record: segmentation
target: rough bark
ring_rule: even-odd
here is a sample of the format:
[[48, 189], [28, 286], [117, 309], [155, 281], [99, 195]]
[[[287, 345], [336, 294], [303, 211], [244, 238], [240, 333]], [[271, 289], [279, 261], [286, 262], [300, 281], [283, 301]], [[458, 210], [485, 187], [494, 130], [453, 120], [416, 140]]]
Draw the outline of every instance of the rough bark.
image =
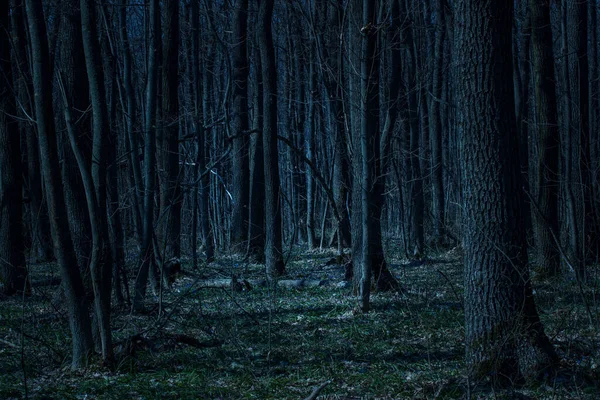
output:
[[527, 249], [523, 217], [524, 201], [519, 170], [518, 143], [516, 132], [513, 86], [505, 84], [512, 81], [511, 37], [513, 2], [498, 2], [491, 0], [470, 0], [457, 3], [455, 37], [457, 55], [463, 60], [457, 67], [457, 100], [461, 107], [459, 126], [461, 131], [464, 209], [465, 295], [466, 359], [469, 373], [473, 380], [479, 381], [491, 375], [495, 383], [509, 383], [521, 377], [540, 378], [556, 361], [556, 356], [540, 322], [533, 296], [528, 272]]
[[61, 274], [69, 316], [69, 321], [72, 337], [72, 368], [77, 369], [86, 366], [92, 349], [91, 330], [86, 304], [81, 276], [79, 272], [69, 229], [65, 216], [66, 212], [60, 176], [56, 132], [54, 122], [54, 109], [52, 101], [52, 79], [49, 60], [50, 58], [42, 5], [40, 0], [26, 0], [26, 5], [32, 51], [33, 81], [35, 92], [35, 113], [38, 130], [40, 155], [53, 239], [54, 251], [61, 269]]

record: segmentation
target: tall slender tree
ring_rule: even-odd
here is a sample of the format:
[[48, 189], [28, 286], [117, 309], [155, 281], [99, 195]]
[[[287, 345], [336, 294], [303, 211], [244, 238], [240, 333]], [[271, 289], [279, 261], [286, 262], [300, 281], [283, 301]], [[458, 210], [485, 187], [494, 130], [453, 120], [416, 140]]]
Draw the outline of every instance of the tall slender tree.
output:
[[153, 236], [155, 177], [156, 126], [157, 95], [158, 79], [158, 47], [160, 36], [159, 25], [160, 13], [158, 0], [149, 0], [149, 26], [150, 36], [148, 54], [148, 75], [146, 93], [145, 124], [144, 129], [145, 133], [144, 154], [144, 185], [142, 245], [140, 255], [140, 269], [136, 278], [133, 311], [142, 311], [150, 269], [153, 265]]
[[106, 98], [104, 71], [102, 67], [101, 50], [98, 38], [96, 6], [91, 0], [80, 0], [83, 41], [93, 116], [93, 149], [92, 154], [93, 160], [91, 169], [97, 207], [98, 211], [97, 216], [99, 238], [94, 245], [99, 247], [101, 260], [96, 271], [91, 271], [96, 281], [94, 290], [96, 311], [102, 347], [102, 354], [104, 362], [108, 364], [113, 363], [112, 335], [111, 337], [110, 319], [112, 279], [112, 261], [109, 249], [110, 238], [107, 217], [107, 161], [109, 125], [108, 112]]
[[277, 136], [278, 130], [277, 120], [278, 116], [276, 75], [277, 71], [273, 41], [272, 24], [274, 0], [260, 0], [257, 31], [261, 62], [263, 89], [263, 151], [265, 179], [265, 209], [266, 231], [265, 259], [267, 272], [271, 279], [285, 273], [282, 250], [281, 211], [279, 166]]
[[445, 199], [443, 176], [443, 147], [442, 126], [441, 103], [442, 91], [444, 76], [443, 72], [444, 64], [444, 44], [446, 35], [445, 6], [443, 0], [435, 0], [435, 40], [433, 57], [432, 92], [433, 97], [431, 100], [429, 125], [430, 133], [431, 157], [432, 206], [433, 240], [435, 244], [441, 244], [444, 239]]
[[1, 293], [10, 295], [28, 290], [28, 279], [23, 232], [22, 207], [22, 190], [23, 186], [20, 153], [20, 135], [18, 123], [14, 117], [16, 113], [14, 90], [12, 88], [13, 77], [11, 63], [10, 24], [9, 5], [7, 1], [0, 5], [0, 73], [0, 109], [4, 111], [0, 112], [0, 273]]
[[26, 195], [30, 200], [28, 210], [29, 216], [30, 231], [39, 261], [50, 261], [53, 256], [52, 241], [48, 217], [47, 206], [43, 199], [42, 184], [38, 141], [35, 133], [34, 124], [27, 120], [27, 116], [32, 115], [33, 105], [31, 96], [33, 92], [31, 78], [29, 46], [27, 40], [24, 2], [20, 0], [11, 0], [11, 35], [14, 52], [14, 64], [16, 68], [12, 71], [17, 93], [19, 106], [16, 113], [20, 118], [20, 126], [25, 139], [21, 149], [27, 153], [27, 162], [23, 166], [26, 170], [25, 181], [27, 188]]
[[231, 240], [234, 250], [240, 252], [242, 243], [246, 243], [248, 233], [250, 168], [249, 161], [249, 148], [250, 140], [247, 134], [249, 127], [248, 102], [248, 83], [249, 71], [247, 31], [248, 11], [248, 0], [238, 0], [234, 6], [232, 26], [232, 63], [233, 73], [231, 114], [231, 134], [237, 137], [233, 142], [232, 170], [233, 174], [233, 205], [231, 221]]
[[40, 155], [53, 238], [54, 252], [61, 269], [61, 275], [69, 316], [69, 321], [72, 337], [72, 368], [77, 369], [87, 366], [92, 346], [91, 327], [85, 299], [82, 280], [77, 264], [68, 224], [65, 218], [66, 212], [60, 174], [52, 97], [52, 78], [47, 36], [42, 4], [40, 0], [25, 0], [32, 52], [33, 78], [33, 83], [35, 90], [35, 114], [38, 131]]
[[533, 85], [535, 98], [535, 127], [538, 146], [536, 186], [537, 192], [536, 204], [532, 204], [533, 224], [537, 257], [536, 262], [537, 271], [543, 274], [552, 276], [558, 274], [560, 265], [558, 246], [559, 228], [559, 211], [558, 207], [559, 185], [559, 150], [560, 140], [557, 117], [558, 111], [556, 91], [552, 33], [549, 3], [543, 0], [530, 0], [532, 33], [531, 39], [532, 43]]
[[160, 146], [161, 178], [160, 201], [161, 208], [162, 228], [161, 235], [164, 241], [164, 247], [165, 253], [162, 258], [166, 261], [175, 258], [179, 258], [181, 254], [181, 210], [182, 206], [181, 175], [179, 149], [179, 61], [180, 39], [180, 24], [179, 20], [180, 6], [180, 0], [166, 0], [164, 6], [165, 22], [163, 32], [162, 89], [162, 134]]

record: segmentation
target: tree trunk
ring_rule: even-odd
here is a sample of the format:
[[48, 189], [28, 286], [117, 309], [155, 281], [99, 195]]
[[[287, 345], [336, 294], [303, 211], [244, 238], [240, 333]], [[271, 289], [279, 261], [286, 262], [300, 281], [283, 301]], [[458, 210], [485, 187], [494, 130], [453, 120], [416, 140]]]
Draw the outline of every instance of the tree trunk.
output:
[[[77, 129], [77, 143], [91, 169], [92, 157], [92, 143], [91, 120], [88, 113], [83, 112], [90, 107], [90, 98], [83, 44], [80, 5], [78, 0], [69, 0], [61, 4], [61, 18], [60, 35], [62, 43], [59, 51], [60, 67], [58, 71], [67, 100], [73, 109], [73, 119]], [[83, 279], [89, 305], [92, 304], [94, 296], [89, 266], [92, 249], [91, 228], [85, 190], [79, 168], [69, 143], [69, 137], [65, 134], [61, 134], [59, 142], [62, 155], [61, 172], [64, 188], [64, 196], [66, 201], [67, 217], [78, 263]]]
[[265, 248], [265, 210], [264, 205], [265, 183], [263, 141], [262, 133], [263, 127], [263, 104], [262, 100], [263, 94], [263, 87], [260, 58], [256, 50], [255, 65], [254, 72], [255, 76], [254, 101], [254, 116], [253, 127], [258, 133], [253, 136], [252, 141], [252, 147], [250, 165], [251, 170], [250, 201], [250, 218], [248, 238], [249, 243], [248, 248], [249, 256], [258, 262], [264, 262]]
[[23, 231], [22, 210], [23, 201], [22, 194], [23, 183], [22, 181], [20, 139], [18, 122], [12, 117], [16, 114], [15, 99], [11, 87], [13, 80], [10, 52], [9, 4], [5, 0], [0, 7], [0, 70], [3, 74], [0, 78], [0, 110], [4, 110], [0, 114], [0, 285], [0, 293], [10, 295], [25, 291], [29, 291]]
[[285, 271], [283, 260], [282, 245], [279, 169], [277, 135], [277, 90], [276, 67], [272, 31], [272, 20], [274, 0], [261, 0], [259, 9], [257, 30], [261, 61], [263, 88], [263, 130], [262, 134], [263, 140], [265, 183], [265, 219], [266, 233], [265, 260], [268, 277], [272, 278], [283, 275]]
[[248, 0], [238, 0], [234, 6], [233, 27], [233, 47], [232, 56], [233, 70], [231, 135], [243, 135], [233, 141], [233, 160], [232, 164], [233, 180], [233, 206], [231, 220], [231, 243], [233, 251], [240, 252], [247, 241], [249, 213], [249, 188], [250, 180], [249, 157], [249, 149], [250, 137], [244, 134], [249, 128], [248, 103], [248, 86], [249, 66], [247, 50], [247, 34]]
[[[316, 52], [316, 48], [315, 38], [309, 44], [310, 48], [308, 72], [307, 78], [308, 94], [308, 106], [306, 110], [307, 114], [306, 122], [304, 126], [304, 144], [305, 156], [310, 162], [314, 162], [314, 138], [316, 130], [316, 115], [315, 104], [317, 100], [317, 88], [315, 64]], [[309, 249], [313, 249], [316, 244], [315, 231], [314, 227], [315, 219], [315, 213], [314, 184], [312, 168], [306, 167], [305, 172], [306, 198], [306, 221], [307, 243]]]
[[536, 184], [537, 194], [536, 204], [532, 205], [536, 251], [536, 270], [544, 276], [553, 276], [559, 273], [560, 261], [557, 240], [559, 236], [559, 211], [558, 207], [559, 185], [559, 149], [560, 141], [558, 125], [558, 111], [555, 80], [554, 61], [550, 12], [550, 7], [546, 0], [530, 0], [532, 32], [532, 46], [533, 80], [535, 99], [536, 134], [538, 151]]
[[[413, 38], [413, 28], [409, 25], [403, 33], [403, 38], [402, 42], [410, 48], [405, 53], [407, 74], [408, 78], [406, 90], [406, 95], [408, 96], [407, 115], [409, 126], [409, 156], [408, 155], [410, 190], [410, 243], [412, 255], [417, 258], [422, 257], [424, 250], [424, 203], [423, 180], [420, 159], [420, 140], [418, 102], [417, 93], [417, 68], [416, 51], [412, 50]], [[404, 0], [404, 10], [405, 15], [409, 15], [407, 0]]]
[[38, 129], [39, 142], [41, 161], [53, 239], [54, 251], [61, 269], [62, 284], [64, 288], [72, 337], [72, 368], [77, 369], [87, 366], [89, 356], [92, 349], [91, 330], [81, 277], [79, 272], [69, 229], [65, 218], [66, 212], [60, 177], [56, 132], [54, 122], [54, 110], [52, 102], [52, 79], [49, 60], [50, 59], [42, 5], [40, 0], [26, 0], [26, 5], [32, 51], [33, 81], [35, 92], [35, 113]]
[[436, 245], [442, 245], [444, 240], [445, 232], [445, 197], [443, 181], [443, 147], [441, 106], [442, 90], [444, 78], [443, 76], [444, 60], [444, 44], [446, 32], [445, 11], [444, 0], [435, 0], [436, 31], [435, 38], [434, 58], [432, 92], [433, 98], [431, 99], [429, 124], [430, 132], [431, 158], [432, 204], [433, 224], [433, 243]]
[[[101, 52], [96, 24], [97, 19], [95, 5], [91, 0], [80, 0], [81, 12], [83, 41], [93, 116], [93, 160], [91, 168], [97, 207], [97, 218], [99, 238], [93, 245], [99, 247], [101, 260], [97, 271], [91, 270], [92, 277], [96, 279], [94, 291], [96, 312], [100, 331], [103, 361], [109, 365], [113, 362], [113, 355], [110, 322], [111, 295], [112, 289], [112, 263], [111, 254], [108, 247], [110, 242], [108, 220], [107, 222], [106, 172], [108, 145], [108, 133], [110, 129], [106, 99], [104, 72], [102, 68]], [[85, 191], [89, 196], [91, 188]]]
[[158, 44], [160, 36], [159, 25], [160, 14], [158, 0], [149, 0], [150, 8], [149, 18], [150, 24], [150, 34], [148, 54], [148, 76], [146, 94], [145, 140], [144, 157], [144, 183], [143, 226], [142, 247], [140, 255], [140, 269], [137, 275], [135, 285], [135, 294], [133, 304], [133, 311], [142, 311], [147, 286], [148, 276], [153, 260], [153, 233], [155, 177], [156, 124], [158, 75], [158, 63], [157, 56]]
[[43, 201], [42, 182], [38, 141], [33, 124], [26, 120], [27, 115], [32, 115], [33, 105], [30, 96], [33, 91], [32, 85], [25, 23], [24, 3], [20, 0], [11, 0], [11, 14], [12, 40], [14, 48], [15, 64], [19, 70], [13, 71], [14, 81], [18, 83], [16, 88], [19, 102], [21, 106], [17, 111], [17, 115], [22, 119], [20, 123], [26, 144], [24, 145], [27, 156], [27, 164], [26, 164], [28, 189], [30, 222], [33, 245], [36, 249], [37, 259], [42, 262], [49, 261], [53, 258], [52, 241], [47, 209], [47, 204]]
[[161, 181], [160, 199], [162, 224], [161, 235], [165, 252], [162, 256], [163, 260], [167, 261], [181, 256], [181, 210], [182, 206], [181, 173], [179, 162], [179, 50], [180, 25], [179, 20], [179, 0], [168, 0], [164, 2], [165, 22], [163, 34], [162, 99], [162, 110], [163, 116], [162, 125], [161, 158], [162, 170], [160, 175]]
[[523, 215], [524, 201], [519, 170], [518, 143], [516, 132], [513, 86], [505, 83], [512, 82], [511, 37], [513, 3], [488, 0], [469, 0], [457, 3], [455, 36], [457, 53], [462, 61], [457, 68], [457, 104], [461, 104], [459, 122], [461, 131], [464, 208], [465, 294], [466, 359], [470, 376], [477, 382], [491, 375], [497, 384], [508, 384], [521, 377], [540, 378], [558, 360], [539, 319], [528, 274], [527, 247]]

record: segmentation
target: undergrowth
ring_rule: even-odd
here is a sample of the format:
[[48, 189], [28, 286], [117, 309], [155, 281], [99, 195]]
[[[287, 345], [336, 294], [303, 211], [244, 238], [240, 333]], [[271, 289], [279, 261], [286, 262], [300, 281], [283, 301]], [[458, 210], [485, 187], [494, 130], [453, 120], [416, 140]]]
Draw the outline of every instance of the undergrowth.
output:
[[[84, 372], [71, 372], [69, 366], [69, 332], [64, 309], [54, 307], [51, 300], [57, 287], [37, 288], [32, 296], [21, 299], [5, 299], [0, 304], [0, 398], [79, 399], [302, 399], [323, 382], [331, 382], [320, 393], [322, 399], [487, 398], [597, 398], [598, 348], [597, 320], [598, 306], [593, 288], [580, 289], [575, 281], [535, 282], [536, 298], [546, 330], [564, 361], [565, 374], [536, 386], [497, 392], [469, 388], [464, 362], [464, 319], [462, 303], [462, 266], [456, 253], [443, 253], [422, 262], [393, 261], [390, 268], [400, 281], [403, 288], [398, 292], [372, 294], [373, 310], [367, 315], [356, 312], [356, 302], [349, 287], [342, 286], [343, 266], [326, 266], [325, 262], [334, 255], [332, 251], [297, 253], [286, 266], [290, 276], [322, 280], [323, 285], [315, 288], [273, 290], [259, 286], [239, 292], [221, 288], [201, 288], [201, 279], [222, 277], [259, 278], [265, 275], [260, 265], [248, 265], [230, 256], [182, 278], [163, 296], [162, 315], [158, 315], [157, 298], [150, 295], [147, 302], [151, 310], [147, 315], [131, 315], [127, 307], [113, 311], [113, 335], [116, 348], [134, 335], [139, 333], [149, 341], [133, 351], [117, 351], [118, 363], [112, 371], [104, 369], [95, 364]], [[201, 341], [212, 341], [221, 345], [201, 348], [160, 340], [175, 334], [183, 334]], [[31, 272], [34, 279], [57, 274], [56, 266], [36, 264]]]

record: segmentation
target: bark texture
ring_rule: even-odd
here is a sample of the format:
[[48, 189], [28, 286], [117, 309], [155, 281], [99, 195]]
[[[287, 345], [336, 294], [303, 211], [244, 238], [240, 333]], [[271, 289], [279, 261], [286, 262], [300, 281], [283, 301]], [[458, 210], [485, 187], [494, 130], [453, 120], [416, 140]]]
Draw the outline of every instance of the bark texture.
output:
[[539, 319], [533, 296], [528, 272], [526, 239], [523, 219], [524, 201], [519, 171], [518, 144], [516, 133], [513, 86], [505, 84], [512, 81], [511, 40], [513, 8], [512, 2], [498, 2], [491, 0], [470, 0], [457, 3], [455, 39], [456, 50], [461, 60], [458, 68], [457, 99], [462, 108], [459, 118], [459, 128], [461, 132], [464, 209], [466, 356], [470, 376], [477, 382], [490, 374], [497, 383], [507, 383], [521, 377], [536, 378], [541, 376], [556, 362], [556, 356]]

